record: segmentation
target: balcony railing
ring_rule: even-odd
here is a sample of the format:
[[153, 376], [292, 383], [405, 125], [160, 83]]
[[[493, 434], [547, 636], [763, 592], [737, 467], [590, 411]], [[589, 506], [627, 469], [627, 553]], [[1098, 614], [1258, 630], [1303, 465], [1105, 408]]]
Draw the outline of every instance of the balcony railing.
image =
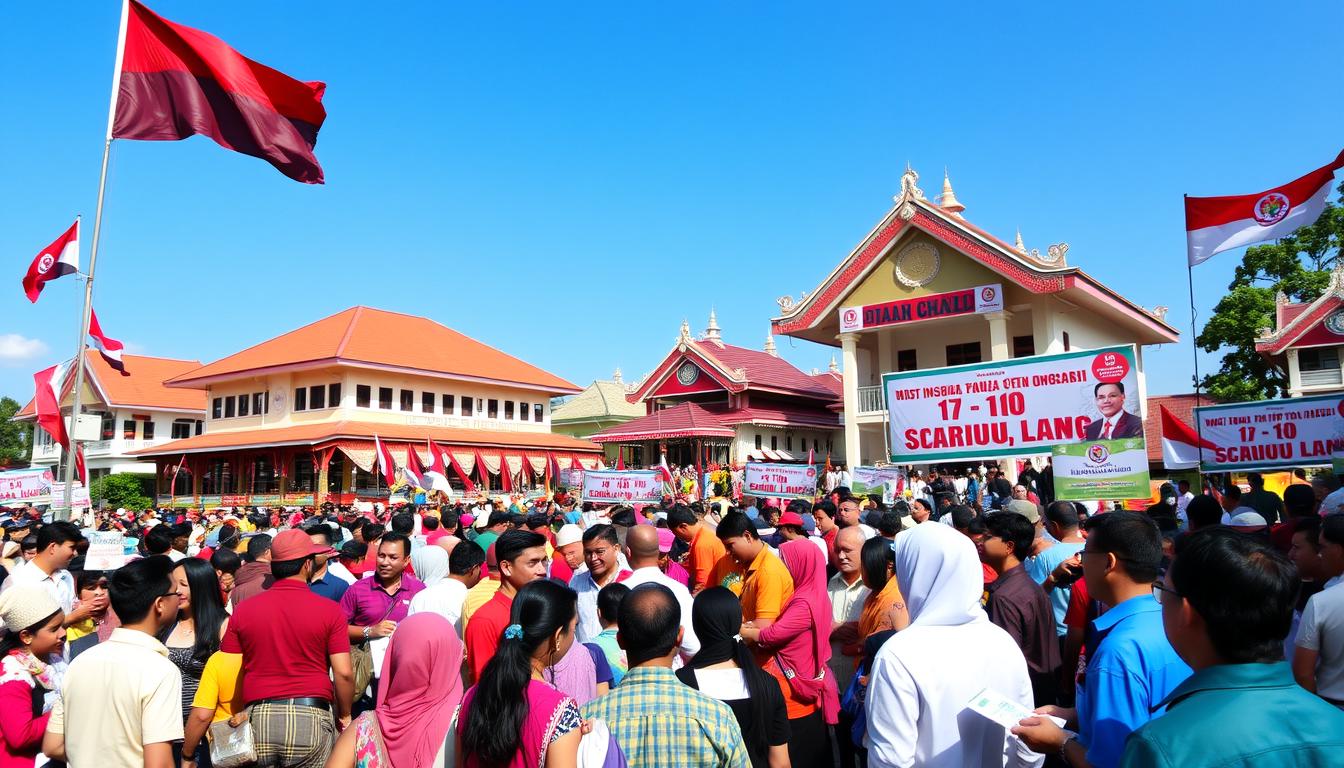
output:
[[881, 413], [885, 411], [883, 394], [881, 386], [867, 386], [858, 388], [858, 410], [859, 414]]
[[1301, 371], [1300, 376], [1302, 386], [1340, 385], [1344, 376], [1342, 376], [1340, 367], [1333, 367], [1316, 370], [1305, 370]]

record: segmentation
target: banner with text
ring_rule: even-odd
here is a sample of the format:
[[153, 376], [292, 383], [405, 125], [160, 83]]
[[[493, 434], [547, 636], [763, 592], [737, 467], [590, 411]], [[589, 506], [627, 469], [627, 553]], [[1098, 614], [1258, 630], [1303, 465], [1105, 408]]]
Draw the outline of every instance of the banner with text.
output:
[[760, 497], [791, 498], [815, 498], [817, 484], [817, 471], [815, 466], [804, 464], [778, 464], [754, 462], [747, 462], [745, 469], [742, 494]]
[[0, 471], [0, 503], [11, 502], [31, 503], [32, 499], [50, 497], [54, 476], [49, 468]]
[[1339, 465], [1344, 459], [1344, 396], [1327, 395], [1199, 407], [1193, 410], [1198, 433], [1203, 441], [1201, 448], [1201, 471], [1208, 472], [1265, 469], [1318, 465]]
[[882, 494], [886, 495], [897, 490], [897, 486], [902, 485], [903, 472], [898, 467], [884, 467], [854, 466], [851, 471], [851, 492], [857, 496]]
[[[1143, 421], [1139, 415], [1138, 378], [1135, 348], [1131, 345], [883, 375], [883, 388], [890, 419], [891, 460], [896, 463], [931, 462], [1053, 453], [1057, 495], [1062, 499], [1127, 498], [1124, 494], [1136, 489], [1146, 497], [1148, 474], [1144, 442]], [[1103, 486], [1109, 489], [1106, 496], [1092, 495]], [[1071, 446], [1071, 450], [1057, 451], [1057, 446]]]
[[972, 314], [980, 314], [1003, 310], [1003, 293], [1001, 284], [993, 284], [953, 291], [854, 307], [842, 307], [840, 311], [840, 332], [851, 332], [928, 320]]
[[661, 502], [664, 491], [663, 484], [655, 471], [588, 470], [583, 473], [581, 501], [610, 504], [649, 504]]

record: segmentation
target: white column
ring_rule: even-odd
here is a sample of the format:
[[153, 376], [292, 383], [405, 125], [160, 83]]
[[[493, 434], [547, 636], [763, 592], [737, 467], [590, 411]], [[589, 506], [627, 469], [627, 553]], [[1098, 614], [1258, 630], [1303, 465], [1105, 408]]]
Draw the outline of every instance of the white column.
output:
[[845, 462], [848, 467], [861, 465], [859, 426], [856, 418], [859, 410], [858, 391], [857, 335], [853, 333], [840, 334], [842, 349], [842, 365]]
[[880, 382], [880, 376], [886, 373], [894, 372], [893, 352], [894, 334], [892, 331], [879, 331], [877, 335], [878, 349], [878, 371], [876, 372]]
[[1288, 373], [1288, 393], [1289, 397], [1300, 397], [1302, 394], [1301, 372], [1299, 362], [1299, 350], [1296, 348], [1289, 348], [1286, 353]]
[[985, 315], [990, 327], [990, 360], [997, 361], [1007, 360], [1011, 358], [1011, 348], [1008, 337], [1007, 320], [1011, 315], [1006, 311], [990, 312]]

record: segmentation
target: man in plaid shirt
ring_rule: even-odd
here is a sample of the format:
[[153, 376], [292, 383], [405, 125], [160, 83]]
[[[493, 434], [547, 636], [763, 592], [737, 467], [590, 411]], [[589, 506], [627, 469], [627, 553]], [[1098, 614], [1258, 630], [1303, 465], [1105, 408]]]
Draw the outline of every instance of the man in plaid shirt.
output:
[[631, 591], [622, 602], [618, 620], [618, 643], [627, 653], [630, 669], [617, 689], [583, 707], [583, 717], [603, 719], [626, 756], [630, 768], [747, 768], [747, 753], [736, 718], [728, 705], [704, 695], [678, 681], [671, 668], [681, 640], [681, 610], [673, 593], [661, 584], [647, 583]]

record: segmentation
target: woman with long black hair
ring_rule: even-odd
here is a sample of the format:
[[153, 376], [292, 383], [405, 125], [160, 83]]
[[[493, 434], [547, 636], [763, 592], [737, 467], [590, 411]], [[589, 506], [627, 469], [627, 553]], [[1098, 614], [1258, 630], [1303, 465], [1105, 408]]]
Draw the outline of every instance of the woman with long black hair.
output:
[[[212, 654], [218, 650], [227, 624], [228, 617], [223, 604], [217, 575], [210, 563], [198, 558], [183, 558], [173, 569], [172, 576], [180, 601], [179, 613], [176, 623], [160, 638], [168, 650], [169, 658], [182, 674], [182, 703], [184, 724], [188, 718], [206, 663]], [[189, 760], [195, 757], [198, 766], [209, 766], [208, 750], [202, 742], [195, 755], [184, 756]]]
[[483, 669], [478, 683], [466, 693], [461, 706], [460, 754], [465, 768], [562, 768], [576, 767], [582, 724], [580, 713], [572, 698], [553, 687], [553, 667], [567, 653], [574, 642], [577, 613], [576, 592], [551, 580], [542, 579], [523, 585], [512, 601], [509, 624], [504, 630], [496, 652]]
[[737, 635], [742, 624], [741, 602], [729, 589], [717, 586], [702, 591], [694, 598], [691, 622], [702, 647], [689, 664], [676, 672], [679, 679], [688, 686], [725, 703], [732, 709], [741, 729], [753, 768], [787, 768], [791, 765], [788, 749], [790, 730], [785, 702], [778, 681], [757, 665], [751, 652]]

